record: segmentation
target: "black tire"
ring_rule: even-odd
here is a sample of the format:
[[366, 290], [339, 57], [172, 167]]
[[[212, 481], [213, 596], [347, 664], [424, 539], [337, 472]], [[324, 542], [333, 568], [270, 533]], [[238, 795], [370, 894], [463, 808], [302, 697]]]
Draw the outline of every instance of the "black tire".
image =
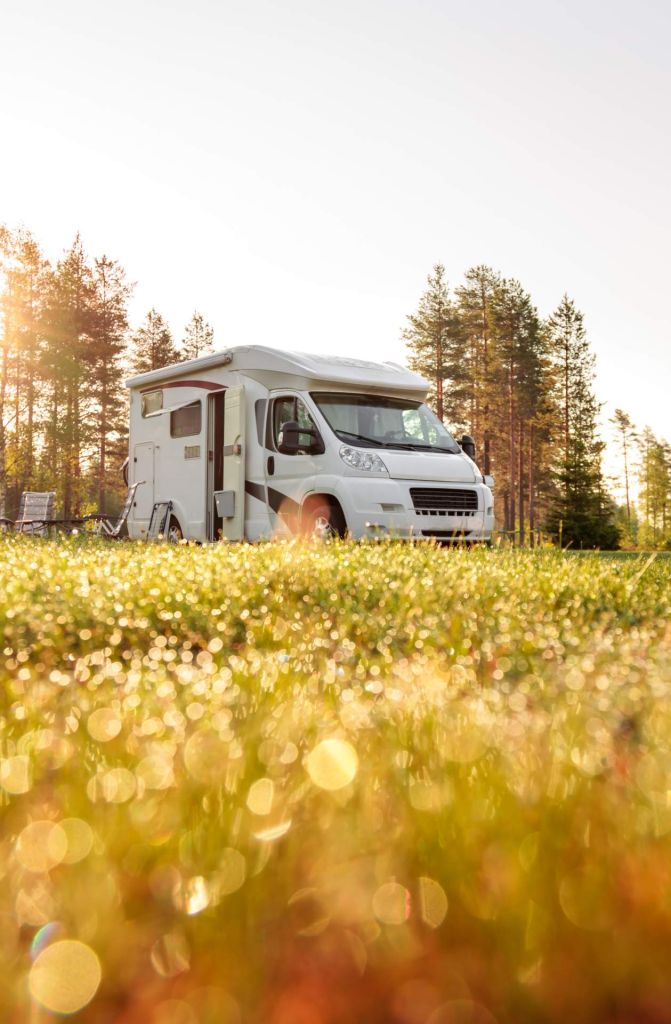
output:
[[166, 540], [170, 543], [179, 543], [183, 538], [183, 533], [180, 524], [176, 517], [171, 515], [169, 522], [166, 536]]
[[345, 537], [346, 527], [343, 514], [339, 507], [326, 502], [314, 502], [306, 507], [303, 512], [302, 523], [304, 535], [324, 540], [339, 537]]

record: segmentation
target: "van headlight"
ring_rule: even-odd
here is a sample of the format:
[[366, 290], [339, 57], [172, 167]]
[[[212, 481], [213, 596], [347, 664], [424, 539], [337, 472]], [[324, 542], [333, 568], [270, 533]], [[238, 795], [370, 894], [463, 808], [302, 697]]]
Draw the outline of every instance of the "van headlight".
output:
[[388, 475], [388, 470], [384, 462], [375, 452], [365, 451], [347, 446], [342, 446], [339, 452], [341, 458], [349, 467], [360, 471], [376, 473], [380, 473]]

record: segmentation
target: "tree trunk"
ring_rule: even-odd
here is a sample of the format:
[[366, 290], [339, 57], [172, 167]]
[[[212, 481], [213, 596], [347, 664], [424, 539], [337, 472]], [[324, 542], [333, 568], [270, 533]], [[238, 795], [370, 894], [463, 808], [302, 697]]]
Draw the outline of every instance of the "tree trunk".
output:
[[107, 408], [108, 404], [106, 383], [107, 366], [103, 365], [102, 369], [103, 379], [100, 402], [100, 410], [99, 473], [98, 504], [99, 510], [103, 511], [105, 507], [106, 495], [106, 465], [107, 451], [106, 446], [108, 425], [107, 424]]
[[2, 345], [2, 363], [0, 369], [0, 504], [3, 516], [6, 512], [5, 506], [7, 487], [5, 409], [9, 371], [9, 317], [6, 311], [4, 321], [4, 335]]
[[622, 431], [623, 439], [624, 469], [627, 520], [628, 530], [631, 536], [631, 521], [630, 498], [629, 485], [628, 462], [627, 442], [625, 436], [625, 430]]
[[509, 528], [515, 540], [515, 525], [516, 511], [515, 507], [516, 473], [515, 428], [514, 383], [514, 365], [511, 357], [509, 364], [508, 379], [508, 416], [509, 446]]
[[532, 422], [529, 431], [528, 481], [528, 507], [529, 537], [531, 546], [535, 547], [535, 476], [534, 427]]
[[437, 405], [436, 414], [442, 422], [444, 413], [443, 386], [442, 333], [440, 333], [436, 341], [436, 401]]
[[65, 447], [63, 463], [64, 470], [63, 479], [63, 515], [66, 519], [71, 516], [72, 508], [72, 436], [73, 432], [72, 427], [73, 408], [72, 395], [72, 383], [68, 382], [66, 413], [66, 420], [63, 433], [64, 437]]
[[523, 420], [520, 418], [519, 429], [519, 463], [518, 478], [519, 494], [519, 542], [520, 546], [524, 546], [525, 540], [524, 483], [524, 445]]

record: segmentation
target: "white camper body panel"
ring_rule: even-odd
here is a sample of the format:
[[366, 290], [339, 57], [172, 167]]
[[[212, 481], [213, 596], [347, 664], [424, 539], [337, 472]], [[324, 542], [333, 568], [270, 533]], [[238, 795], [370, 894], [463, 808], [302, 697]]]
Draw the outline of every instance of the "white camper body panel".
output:
[[[370, 472], [347, 464], [340, 455], [345, 443], [330, 425], [313, 395], [374, 396], [423, 402], [428, 388], [424, 379], [400, 366], [277, 351], [263, 346], [246, 346], [142, 374], [126, 382], [130, 392], [129, 484], [142, 480], [128, 519], [130, 537], [146, 537], [153, 503], [171, 501], [171, 532], [202, 543], [221, 539], [253, 541], [276, 535], [292, 535], [321, 504], [338, 505], [346, 530], [355, 538], [385, 535], [489, 540], [494, 523], [491, 491], [474, 462], [462, 452], [420, 451], [387, 446], [377, 451], [386, 472]], [[322, 449], [285, 454], [278, 449], [282, 423], [295, 419], [307, 433], [312, 428]], [[366, 455], [372, 447], [357, 446], [354, 434], [348, 448]], [[450, 503], [451, 493], [460, 500]]]

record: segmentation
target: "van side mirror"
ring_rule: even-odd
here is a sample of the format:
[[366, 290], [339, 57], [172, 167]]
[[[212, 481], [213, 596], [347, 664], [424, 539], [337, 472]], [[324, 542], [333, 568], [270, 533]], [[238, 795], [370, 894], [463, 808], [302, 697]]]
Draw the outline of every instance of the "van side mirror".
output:
[[281, 453], [291, 455], [297, 454], [300, 446], [299, 441], [299, 425], [297, 421], [288, 421], [281, 425], [281, 440], [278, 445], [278, 449]]
[[475, 461], [476, 448], [474, 440], [470, 435], [463, 435], [460, 444], [462, 449], [466, 455]]

